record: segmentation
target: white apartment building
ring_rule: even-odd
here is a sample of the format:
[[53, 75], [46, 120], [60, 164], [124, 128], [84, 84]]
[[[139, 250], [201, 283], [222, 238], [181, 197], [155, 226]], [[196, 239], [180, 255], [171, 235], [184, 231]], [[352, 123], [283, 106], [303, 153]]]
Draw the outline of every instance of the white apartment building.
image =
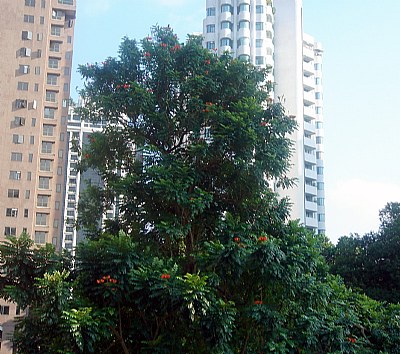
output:
[[288, 114], [295, 116], [299, 129], [291, 136], [295, 150], [291, 159], [292, 166], [289, 176], [297, 179], [296, 186], [288, 190], [279, 190], [280, 195], [289, 197], [292, 203], [291, 218], [300, 220], [305, 226], [319, 233], [325, 233], [323, 140], [322, 89], [322, 45], [303, 32], [302, 0], [206, 0], [206, 17], [203, 22], [204, 47], [220, 55], [227, 51], [239, 59], [248, 60], [255, 65], [263, 67], [269, 65], [273, 69], [271, 77], [276, 84], [274, 91], [275, 99], [282, 99]]

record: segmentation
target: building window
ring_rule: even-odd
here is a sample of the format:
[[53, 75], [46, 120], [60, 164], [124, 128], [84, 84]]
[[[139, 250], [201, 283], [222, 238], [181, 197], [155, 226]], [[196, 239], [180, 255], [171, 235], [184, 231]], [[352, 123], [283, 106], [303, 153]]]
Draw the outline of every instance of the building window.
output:
[[51, 35], [56, 36], [61, 36], [61, 28], [60, 26], [56, 26], [52, 25], [51, 28]]
[[69, 67], [65, 67], [64, 70], [64, 76], [69, 76], [70, 74], [70, 68]]
[[323, 142], [323, 137], [319, 136], [317, 136], [316, 139], [316, 143], [318, 144], [322, 144]]
[[49, 214], [43, 213], [36, 213], [36, 225], [43, 226], [47, 226], [47, 215]]
[[255, 61], [255, 65], [263, 65], [264, 63], [264, 57], [262, 56], [256, 56]]
[[232, 30], [233, 29], [233, 25], [232, 22], [228, 21], [222, 21], [221, 24], [221, 29], [228, 29]]
[[30, 199], [30, 190], [25, 190], [25, 199]]
[[59, 42], [51, 41], [50, 42], [50, 52], [60, 52], [60, 44]]
[[33, 15], [29, 15], [25, 14], [24, 17], [24, 22], [29, 23], [34, 23], [34, 17]]
[[238, 58], [240, 61], [249, 62], [250, 60], [250, 56], [245, 54], [243, 55], [239, 55]]
[[35, 240], [34, 240], [36, 244], [44, 244], [46, 243], [46, 239], [47, 233], [43, 231], [35, 231]]
[[322, 107], [317, 106], [315, 109], [317, 115], [318, 114], [322, 114]]
[[256, 13], [260, 14], [264, 13], [264, 7], [261, 5], [256, 5]]
[[309, 218], [315, 218], [315, 216], [314, 212], [307, 210], [306, 211], [306, 217]]
[[324, 198], [317, 198], [317, 205], [320, 206], [324, 206]]
[[8, 227], [6, 225], [5, 229], [4, 234], [6, 236], [16, 236], [16, 227]]
[[230, 46], [231, 48], [232, 44], [232, 40], [228, 38], [222, 38], [220, 41], [220, 45], [223, 46]]
[[43, 136], [54, 136], [54, 126], [46, 124], [44, 124], [43, 127]]
[[54, 119], [55, 115], [56, 108], [55, 110], [55, 108], [45, 107], [44, 110], [44, 118], [49, 119]]
[[54, 69], [58, 69], [59, 67], [59, 59], [53, 58], [49, 58], [48, 63], [48, 67]]
[[45, 177], [39, 176], [39, 187], [40, 189], [44, 189], [48, 190], [50, 187], [50, 177]]
[[38, 195], [37, 198], [37, 206], [40, 207], [48, 207], [49, 203], [49, 196], [47, 195]]
[[270, 39], [272, 39], [272, 32], [270, 31], [266, 31], [266, 37]]
[[317, 182], [317, 190], [324, 190], [324, 182]]
[[41, 0], [41, 8], [45, 8], [46, 6], [46, 0]]
[[28, 6], [35, 7], [35, 0], [25, 0], [25, 6]]
[[46, 159], [40, 159], [40, 170], [43, 171], [51, 171], [51, 166], [52, 160]]
[[46, 90], [46, 101], [51, 102], [57, 102], [57, 93], [56, 91], [52, 91]]
[[23, 126], [25, 125], [25, 121], [26, 121], [24, 117], [14, 117], [14, 125], [17, 126]]
[[17, 217], [18, 215], [18, 209], [16, 208], [6, 208], [6, 217]]
[[9, 179], [12, 180], [20, 180], [21, 178], [21, 171], [10, 171], [9, 175]]
[[256, 39], [256, 46], [257, 48], [261, 48], [263, 45], [263, 40], [261, 39]]
[[319, 63], [315, 63], [314, 65], [314, 69], [317, 70], [321, 70], [321, 64]]
[[241, 12], [250, 12], [250, 5], [245, 3], [243, 3], [239, 5], [238, 8], [238, 15]]
[[267, 14], [266, 17], [267, 22], [273, 23], [272, 22], [272, 16], [269, 14]]
[[8, 189], [8, 198], [19, 198], [19, 189]]
[[31, 181], [32, 179], [32, 172], [27, 172], [27, 181]]
[[17, 86], [17, 90], [24, 91], [28, 91], [28, 82], [18, 82]]
[[237, 42], [237, 47], [244, 46], [249, 46], [250, 44], [250, 39], [246, 37], [241, 37]]
[[317, 166], [317, 174], [319, 175], [323, 175], [324, 173], [324, 167], [320, 166]]
[[316, 92], [315, 95], [316, 100], [317, 99], [321, 99], [321, 92]]
[[63, 11], [59, 10], [53, 10], [52, 13], [52, 19], [58, 20], [62, 20], [64, 16], [64, 15]]
[[22, 153], [16, 152], [12, 152], [11, 155], [11, 161], [22, 161]]
[[206, 44], [206, 48], [209, 50], [214, 50], [215, 48], [215, 42], [213, 41], [208, 41]]
[[22, 135], [17, 134], [13, 134], [13, 143], [16, 144], [23, 144], [24, 142], [24, 136]]
[[61, 202], [57, 201], [55, 203], [55, 209], [58, 210], [60, 209], [60, 203]]
[[216, 14], [216, 9], [215, 7], [211, 7], [206, 9], [207, 16], [215, 16]]
[[250, 22], [246, 20], [243, 20], [239, 22], [238, 26], [238, 30], [241, 29], [249, 29], [250, 27]]
[[209, 24], [211, 25], [207, 25], [206, 28], [206, 32], [209, 33], [215, 33], [215, 24]]
[[28, 158], [28, 162], [31, 163], [33, 162], [33, 154], [31, 153], [29, 153]]
[[315, 80], [315, 84], [318, 85], [321, 83], [321, 78], [320, 77], [316, 77]]
[[263, 30], [264, 28], [264, 23], [262, 22], [256, 22], [256, 30]]
[[229, 4], [224, 4], [222, 5], [221, 6], [221, 12], [229, 12], [233, 14], [233, 7]]
[[55, 143], [44, 141], [43, 140], [41, 147], [41, 152], [45, 154], [49, 154], [53, 152], [53, 144]]
[[28, 218], [29, 214], [29, 209], [24, 209], [24, 217], [27, 218]]
[[323, 122], [319, 121], [317, 121], [316, 124], [316, 128], [318, 129], [322, 129], [323, 127]]
[[47, 74], [47, 84], [50, 85], [56, 86], [58, 83], [58, 75], [52, 74]]
[[325, 222], [325, 214], [321, 213], [323, 214], [318, 214], [318, 222]]

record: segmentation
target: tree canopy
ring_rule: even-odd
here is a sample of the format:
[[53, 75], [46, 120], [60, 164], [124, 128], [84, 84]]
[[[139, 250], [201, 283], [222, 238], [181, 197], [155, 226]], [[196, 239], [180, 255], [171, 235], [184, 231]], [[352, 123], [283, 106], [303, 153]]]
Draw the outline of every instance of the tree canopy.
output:
[[[397, 352], [399, 347], [399, 306], [389, 307], [347, 289], [337, 277], [331, 276], [322, 253], [327, 240], [288, 219], [288, 201], [277, 197], [272, 187], [276, 184], [289, 187], [291, 182], [286, 176], [291, 147], [288, 136], [296, 126], [280, 103], [270, 100], [273, 83], [268, 81], [268, 70], [259, 69], [225, 54], [219, 57], [202, 48], [200, 38], [190, 36], [185, 44], [180, 43], [170, 28], [154, 27], [152, 36], [138, 43], [125, 37], [117, 57], [79, 67], [86, 83], [82, 94], [86, 105], [79, 110], [84, 118], [109, 122], [104, 132], [91, 134], [90, 143], [81, 153], [81, 169], [94, 168], [102, 178], [105, 185], [91, 186], [90, 193], [82, 196], [81, 227], [87, 230], [88, 239], [77, 247], [72, 271], [62, 259], [56, 269], [48, 261], [30, 282], [30, 290], [25, 297], [14, 295], [26, 290], [17, 282], [12, 282], [14, 266], [12, 254], [18, 252], [25, 238], [12, 239], [0, 246], [4, 283], [2, 291], [10, 299], [30, 307], [28, 315], [20, 320], [15, 337], [16, 346], [21, 353], [327, 353], [356, 353]], [[107, 221], [104, 229], [96, 229], [98, 219], [113, 204], [118, 211], [117, 218]], [[42, 250], [24, 247], [25, 254], [39, 254]], [[54, 249], [48, 247], [50, 258], [56, 257]]]

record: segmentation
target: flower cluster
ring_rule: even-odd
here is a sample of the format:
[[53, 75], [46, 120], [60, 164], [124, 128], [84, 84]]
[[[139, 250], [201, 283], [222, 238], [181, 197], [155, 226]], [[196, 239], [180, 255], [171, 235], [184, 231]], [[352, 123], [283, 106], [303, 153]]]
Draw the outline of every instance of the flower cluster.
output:
[[117, 279], [111, 278], [110, 275], [106, 275], [108, 276], [104, 276], [101, 278], [96, 280], [97, 284], [101, 284], [108, 283], [115, 284], [117, 283]]
[[207, 102], [205, 103], [206, 107], [206, 108], [202, 110], [202, 112], [206, 112], [207, 114], [209, 111], [209, 107], [210, 109], [213, 105], [213, 103], [211, 102]]
[[255, 300], [254, 303], [256, 305], [261, 305], [263, 303], [262, 300]]
[[164, 48], [168, 47], [167, 46], [167, 44], [165, 43], [161, 43], [160, 46]]
[[126, 90], [127, 88], [128, 90], [131, 86], [132, 85], [126, 83], [122, 85], [117, 85], [116, 88], [118, 89], [122, 88]]
[[151, 55], [151, 53], [149, 52], [145, 52], [144, 54], [145, 58], [146, 58], [150, 59]]
[[352, 337], [348, 337], [347, 340], [351, 343], [355, 343], [356, 342], [356, 338]]
[[171, 52], [174, 52], [180, 49], [181, 48], [179, 44], [177, 44], [172, 47], [170, 49]]
[[161, 279], [170, 279], [171, 277], [171, 275], [166, 273], [165, 273], [161, 275]]
[[237, 243], [241, 242], [240, 241], [240, 238], [236, 236], [236, 237], [233, 238], [233, 241]]
[[265, 236], [260, 236], [258, 239], [259, 242], [263, 242], [267, 241], [267, 237]]

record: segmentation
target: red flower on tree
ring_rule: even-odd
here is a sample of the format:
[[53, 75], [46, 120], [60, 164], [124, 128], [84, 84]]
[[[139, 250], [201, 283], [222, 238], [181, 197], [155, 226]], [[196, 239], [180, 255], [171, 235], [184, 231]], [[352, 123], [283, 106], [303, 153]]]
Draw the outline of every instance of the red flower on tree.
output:
[[254, 303], [256, 305], [261, 305], [263, 303], [262, 300], [255, 300]]
[[267, 241], [267, 237], [265, 236], [260, 236], [258, 239], [258, 241], [263, 242]]
[[171, 275], [166, 273], [165, 273], [161, 275], [161, 279], [170, 279], [171, 277]]
[[236, 237], [233, 238], [233, 241], [237, 243], [240, 242], [240, 238], [236, 236]]

